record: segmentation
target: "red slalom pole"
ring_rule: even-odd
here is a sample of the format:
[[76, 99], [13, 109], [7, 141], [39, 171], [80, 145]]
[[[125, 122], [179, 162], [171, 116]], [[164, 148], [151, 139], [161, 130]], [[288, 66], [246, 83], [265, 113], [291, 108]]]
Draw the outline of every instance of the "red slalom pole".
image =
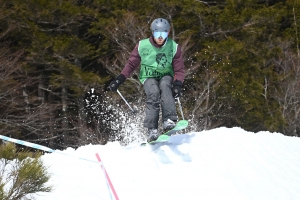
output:
[[119, 199], [115, 190], [109, 177], [102, 162], [98, 153], [96, 153], [96, 156], [98, 160], [101, 164], [101, 167], [104, 172], [109, 185], [112, 191], [115, 198], [115, 200], [119, 200]]

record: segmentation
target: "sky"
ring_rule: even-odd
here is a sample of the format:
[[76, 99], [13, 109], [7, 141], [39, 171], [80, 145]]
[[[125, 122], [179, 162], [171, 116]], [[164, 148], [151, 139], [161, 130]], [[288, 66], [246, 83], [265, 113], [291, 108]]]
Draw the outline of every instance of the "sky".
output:
[[[116, 142], [110, 142], [106, 145], [86, 145], [77, 149], [69, 148], [62, 151], [57, 150], [52, 153], [48, 153], [42, 156], [42, 160], [47, 167], [51, 177], [49, 184], [55, 189], [50, 193], [39, 193], [34, 197], [38, 200], [109, 200], [113, 199], [128, 200], [180, 200], [184, 199], [193, 200], [282, 200], [300, 200], [300, 138], [285, 136], [279, 133], [261, 132], [256, 133], [248, 132], [240, 128], [227, 128], [223, 127], [207, 131], [195, 132], [172, 136], [168, 142], [152, 145], [140, 146], [138, 142], [123, 146]], [[98, 154], [101, 162], [97, 159]]]

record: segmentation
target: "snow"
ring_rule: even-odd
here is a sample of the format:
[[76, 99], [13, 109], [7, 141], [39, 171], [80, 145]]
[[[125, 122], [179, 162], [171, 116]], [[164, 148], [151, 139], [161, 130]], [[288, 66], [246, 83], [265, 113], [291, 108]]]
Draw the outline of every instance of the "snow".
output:
[[192, 132], [185, 134], [172, 136], [169, 142], [153, 145], [142, 146], [135, 144], [128, 146], [122, 146], [117, 142], [111, 142], [106, 145], [88, 145], [75, 149], [69, 148], [63, 151], [45, 154], [42, 158], [51, 176], [50, 185], [55, 186], [52, 193], [39, 193], [36, 199], [41, 200], [107, 200], [114, 199], [114, 195], [109, 192], [105, 176], [100, 164], [96, 157], [96, 152], [99, 155], [115, 190], [120, 200], [180, 200], [184, 199], [193, 200], [236, 200], [276, 200], [300, 200], [300, 138], [285, 136], [279, 133], [262, 132], [256, 133], [248, 132], [240, 128], [224, 128], [224, 127], [202, 132]]

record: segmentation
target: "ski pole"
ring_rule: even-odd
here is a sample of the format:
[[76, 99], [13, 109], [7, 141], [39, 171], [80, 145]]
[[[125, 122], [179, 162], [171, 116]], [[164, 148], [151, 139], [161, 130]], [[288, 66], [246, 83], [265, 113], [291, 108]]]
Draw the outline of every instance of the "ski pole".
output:
[[178, 96], [177, 98], [179, 107], [181, 112], [182, 118], [184, 121], [184, 117], [181, 104]]
[[134, 115], [135, 113], [136, 115], [136, 112], [129, 104], [123, 96], [119, 91], [118, 89], [117, 91], [118, 93], [128, 106], [130, 108]]

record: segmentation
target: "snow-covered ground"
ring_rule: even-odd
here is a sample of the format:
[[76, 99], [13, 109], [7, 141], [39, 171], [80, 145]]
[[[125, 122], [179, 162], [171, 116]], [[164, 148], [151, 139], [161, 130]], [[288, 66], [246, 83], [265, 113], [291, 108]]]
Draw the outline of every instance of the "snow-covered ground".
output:
[[105, 145], [89, 145], [81, 147], [76, 150], [69, 148], [65, 150], [47, 154], [42, 157], [45, 164], [49, 167], [49, 171], [52, 176], [50, 183], [54, 188], [53, 193], [40, 193], [35, 199], [40, 200], [107, 200], [114, 199], [114, 195], [109, 190], [102, 168], [96, 157], [96, 152], [100, 157], [118, 197], [121, 200], [230, 200], [276, 200], [300, 200], [300, 138], [283, 136], [282, 134], [265, 132], [254, 133], [245, 131], [239, 128], [219, 128], [213, 130], [172, 136], [169, 142], [160, 144], [143, 146], [137, 144], [125, 147], [116, 142]]

